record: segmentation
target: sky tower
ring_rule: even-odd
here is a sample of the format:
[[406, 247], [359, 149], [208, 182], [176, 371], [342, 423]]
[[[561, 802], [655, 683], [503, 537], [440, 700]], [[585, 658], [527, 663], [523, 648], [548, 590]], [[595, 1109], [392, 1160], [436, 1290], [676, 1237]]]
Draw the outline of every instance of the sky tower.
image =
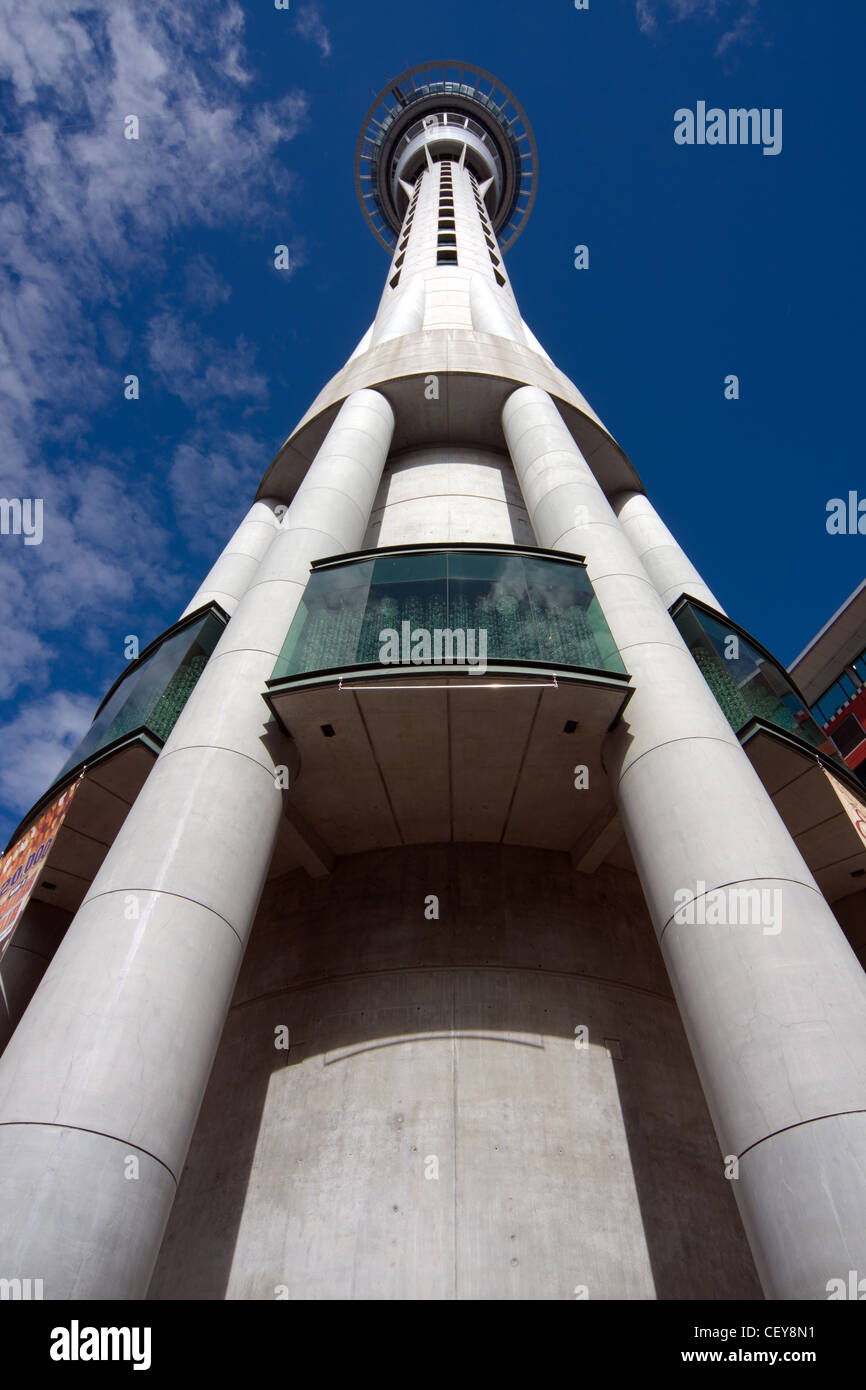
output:
[[[19, 830], [81, 780], [3, 964], [15, 970], [16, 943], [43, 940], [46, 973], [19, 984], [0, 1070], [0, 1244], [5, 1272], [44, 1279], [45, 1298], [417, 1299], [826, 1298], [828, 1281], [866, 1268], [866, 977], [829, 904], [855, 895], [866, 846], [847, 802], [862, 794], [778, 662], [724, 611], [655, 511], [629, 458], [524, 323], [502, 257], [525, 226], [538, 186], [534, 135], [515, 96], [479, 67], [434, 61], [403, 72], [373, 102], [357, 144], [355, 177], [363, 215], [391, 258], [374, 322], [275, 455], [249, 511], [180, 618], [111, 688], [83, 744]], [[89, 868], [69, 867], [86, 838]]]

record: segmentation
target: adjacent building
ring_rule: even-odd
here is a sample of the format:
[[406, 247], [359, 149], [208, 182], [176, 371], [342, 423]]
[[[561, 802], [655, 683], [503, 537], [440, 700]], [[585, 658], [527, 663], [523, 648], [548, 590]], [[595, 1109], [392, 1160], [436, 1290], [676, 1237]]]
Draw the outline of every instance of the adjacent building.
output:
[[809, 702], [813, 716], [829, 737], [845, 762], [859, 780], [866, 785], [866, 580], [863, 581], [788, 668]]

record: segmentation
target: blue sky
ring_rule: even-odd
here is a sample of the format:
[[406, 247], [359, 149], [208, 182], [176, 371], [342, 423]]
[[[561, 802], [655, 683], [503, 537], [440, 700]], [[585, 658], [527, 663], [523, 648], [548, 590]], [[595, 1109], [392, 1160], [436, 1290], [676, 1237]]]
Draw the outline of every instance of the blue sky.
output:
[[[535, 209], [507, 264], [526, 321], [563, 370], [572, 377], [633, 461], [658, 509], [733, 617], [787, 663], [865, 576], [866, 538], [826, 534], [827, 500], [866, 486], [858, 429], [863, 390], [862, 57], [865, 22], [860, 0], [592, 0], [584, 12], [568, 0], [380, 4], [223, 3], [104, 0], [31, 6], [0, 0], [0, 161], [0, 497], [44, 497], [44, 543], [0, 535], [0, 843], [64, 762], [123, 663], [126, 634], [148, 642], [176, 619], [243, 513], [276, 449], [362, 335], [374, 312], [388, 262], [356, 207], [352, 166], [355, 138], [374, 91], [415, 61], [456, 57], [489, 69], [516, 92], [535, 130], [541, 172]], [[783, 108], [783, 152], [767, 158], [758, 147], [677, 146], [673, 112], [702, 100], [710, 106]], [[275, 244], [290, 245], [292, 271], [274, 270]], [[123, 378], [139, 375], [141, 399], [124, 401]], [[590, 269], [574, 270], [574, 245], [590, 246]], [[123, 118], [139, 116], [140, 140], [123, 139]], [[724, 400], [726, 374], [739, 375], [740, 400]]]

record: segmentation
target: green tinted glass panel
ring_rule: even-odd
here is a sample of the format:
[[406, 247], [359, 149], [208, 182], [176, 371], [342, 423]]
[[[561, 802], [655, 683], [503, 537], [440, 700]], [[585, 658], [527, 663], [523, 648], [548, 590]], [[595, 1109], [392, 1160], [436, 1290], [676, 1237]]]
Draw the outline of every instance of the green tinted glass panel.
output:
[[311, 673], [380, 663], [389, 632], [395, 633], [402, 653], [412, 651], [415, 634], [429, 633], [429, 650], [441, 661], [462, 661], [460, 653], [494, 662], [523, 661], [624, 673], [624, 668], [583, 567], [514, 551], [438, 551], [385, 555], [313, 571], [275, 668], [272, 679], [299, 677]]
[[534, 557], [526, 557], [528, 587], [542, 654], [545, 660], [569, 664], [569, 653], [579, 651], [584, 655], [582, 664], [601, 670], [624, 670], [619, 654], [585, 570], [581, 567], [554, 563]]
[[833, 745], [792, 686], [783, 668], [729, 627], [687, 603], [676, 614], [675, 621], [695, 660], [732, 727], [738, 733], [755, 716], [830, 755], [834, 754]]
[[[346, 665], [379, 662], [382, 645], [386, 639], [381, 634], [393, 630], [401, 635], [403, 623], [409, 623], [411, 631], [419, 629], [432, 631], [445, 625], [446, 557], [442, 552], [382, 556], [373, 561], [373, 574], [368, 603], [364, 613], [360, 647], [354, 659], [348, 651]], [[337, 660], [331, 667], [339, 667], [341, 663]]]
[[91, 761], [99, 751], [124, 735], [144, 727], [164, 742], [169, 735], [225, 626], [214, 614], [208, 614], [197, 623], [185, 627], [166, 639], [144, 659], [132, 666], [98, 714], [87, 733], [66, 762], [55, 780], [59, 780], [71, 769], [83, 762]]
[[481, 633], [486, 644], [487, 659], [505, 661], [511, 658], [542, 660], [528, 593], [524, 557], [518, 554], [458, 553], [448, 555], [448, 604], [447, 627], [453, 630], [476, 633], [476, 649]]

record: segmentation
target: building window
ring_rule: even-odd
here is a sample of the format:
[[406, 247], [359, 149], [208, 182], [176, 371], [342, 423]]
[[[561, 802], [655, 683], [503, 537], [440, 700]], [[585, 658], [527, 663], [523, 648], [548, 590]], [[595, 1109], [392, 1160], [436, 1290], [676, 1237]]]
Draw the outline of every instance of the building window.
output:
[[494, 268], [494, 275], [497, 283], [500, 287], [504, 287], [506, 285], [506, 281], [499, 271]]
[[866, 738], [866, 731], [854, 715], [848, 715], [832, 733], [832, 737], [843, 756], [847, 758]]
[[456, 233], [452, 232], [440, 232], [438, 238], [438, 243], [440, 246], [451, 245], [456, 245]]
[[457, 265], [458, 263], [456, 248], [446, 248], [442, 249], [437, 249], [437, 265]]
[[836, 682], [820, 696], [816, 702], [821, 712], [824, 724], [830, 723], [836, 716], [847, 702], [858, 692], [852, 678], [843, 673]]

